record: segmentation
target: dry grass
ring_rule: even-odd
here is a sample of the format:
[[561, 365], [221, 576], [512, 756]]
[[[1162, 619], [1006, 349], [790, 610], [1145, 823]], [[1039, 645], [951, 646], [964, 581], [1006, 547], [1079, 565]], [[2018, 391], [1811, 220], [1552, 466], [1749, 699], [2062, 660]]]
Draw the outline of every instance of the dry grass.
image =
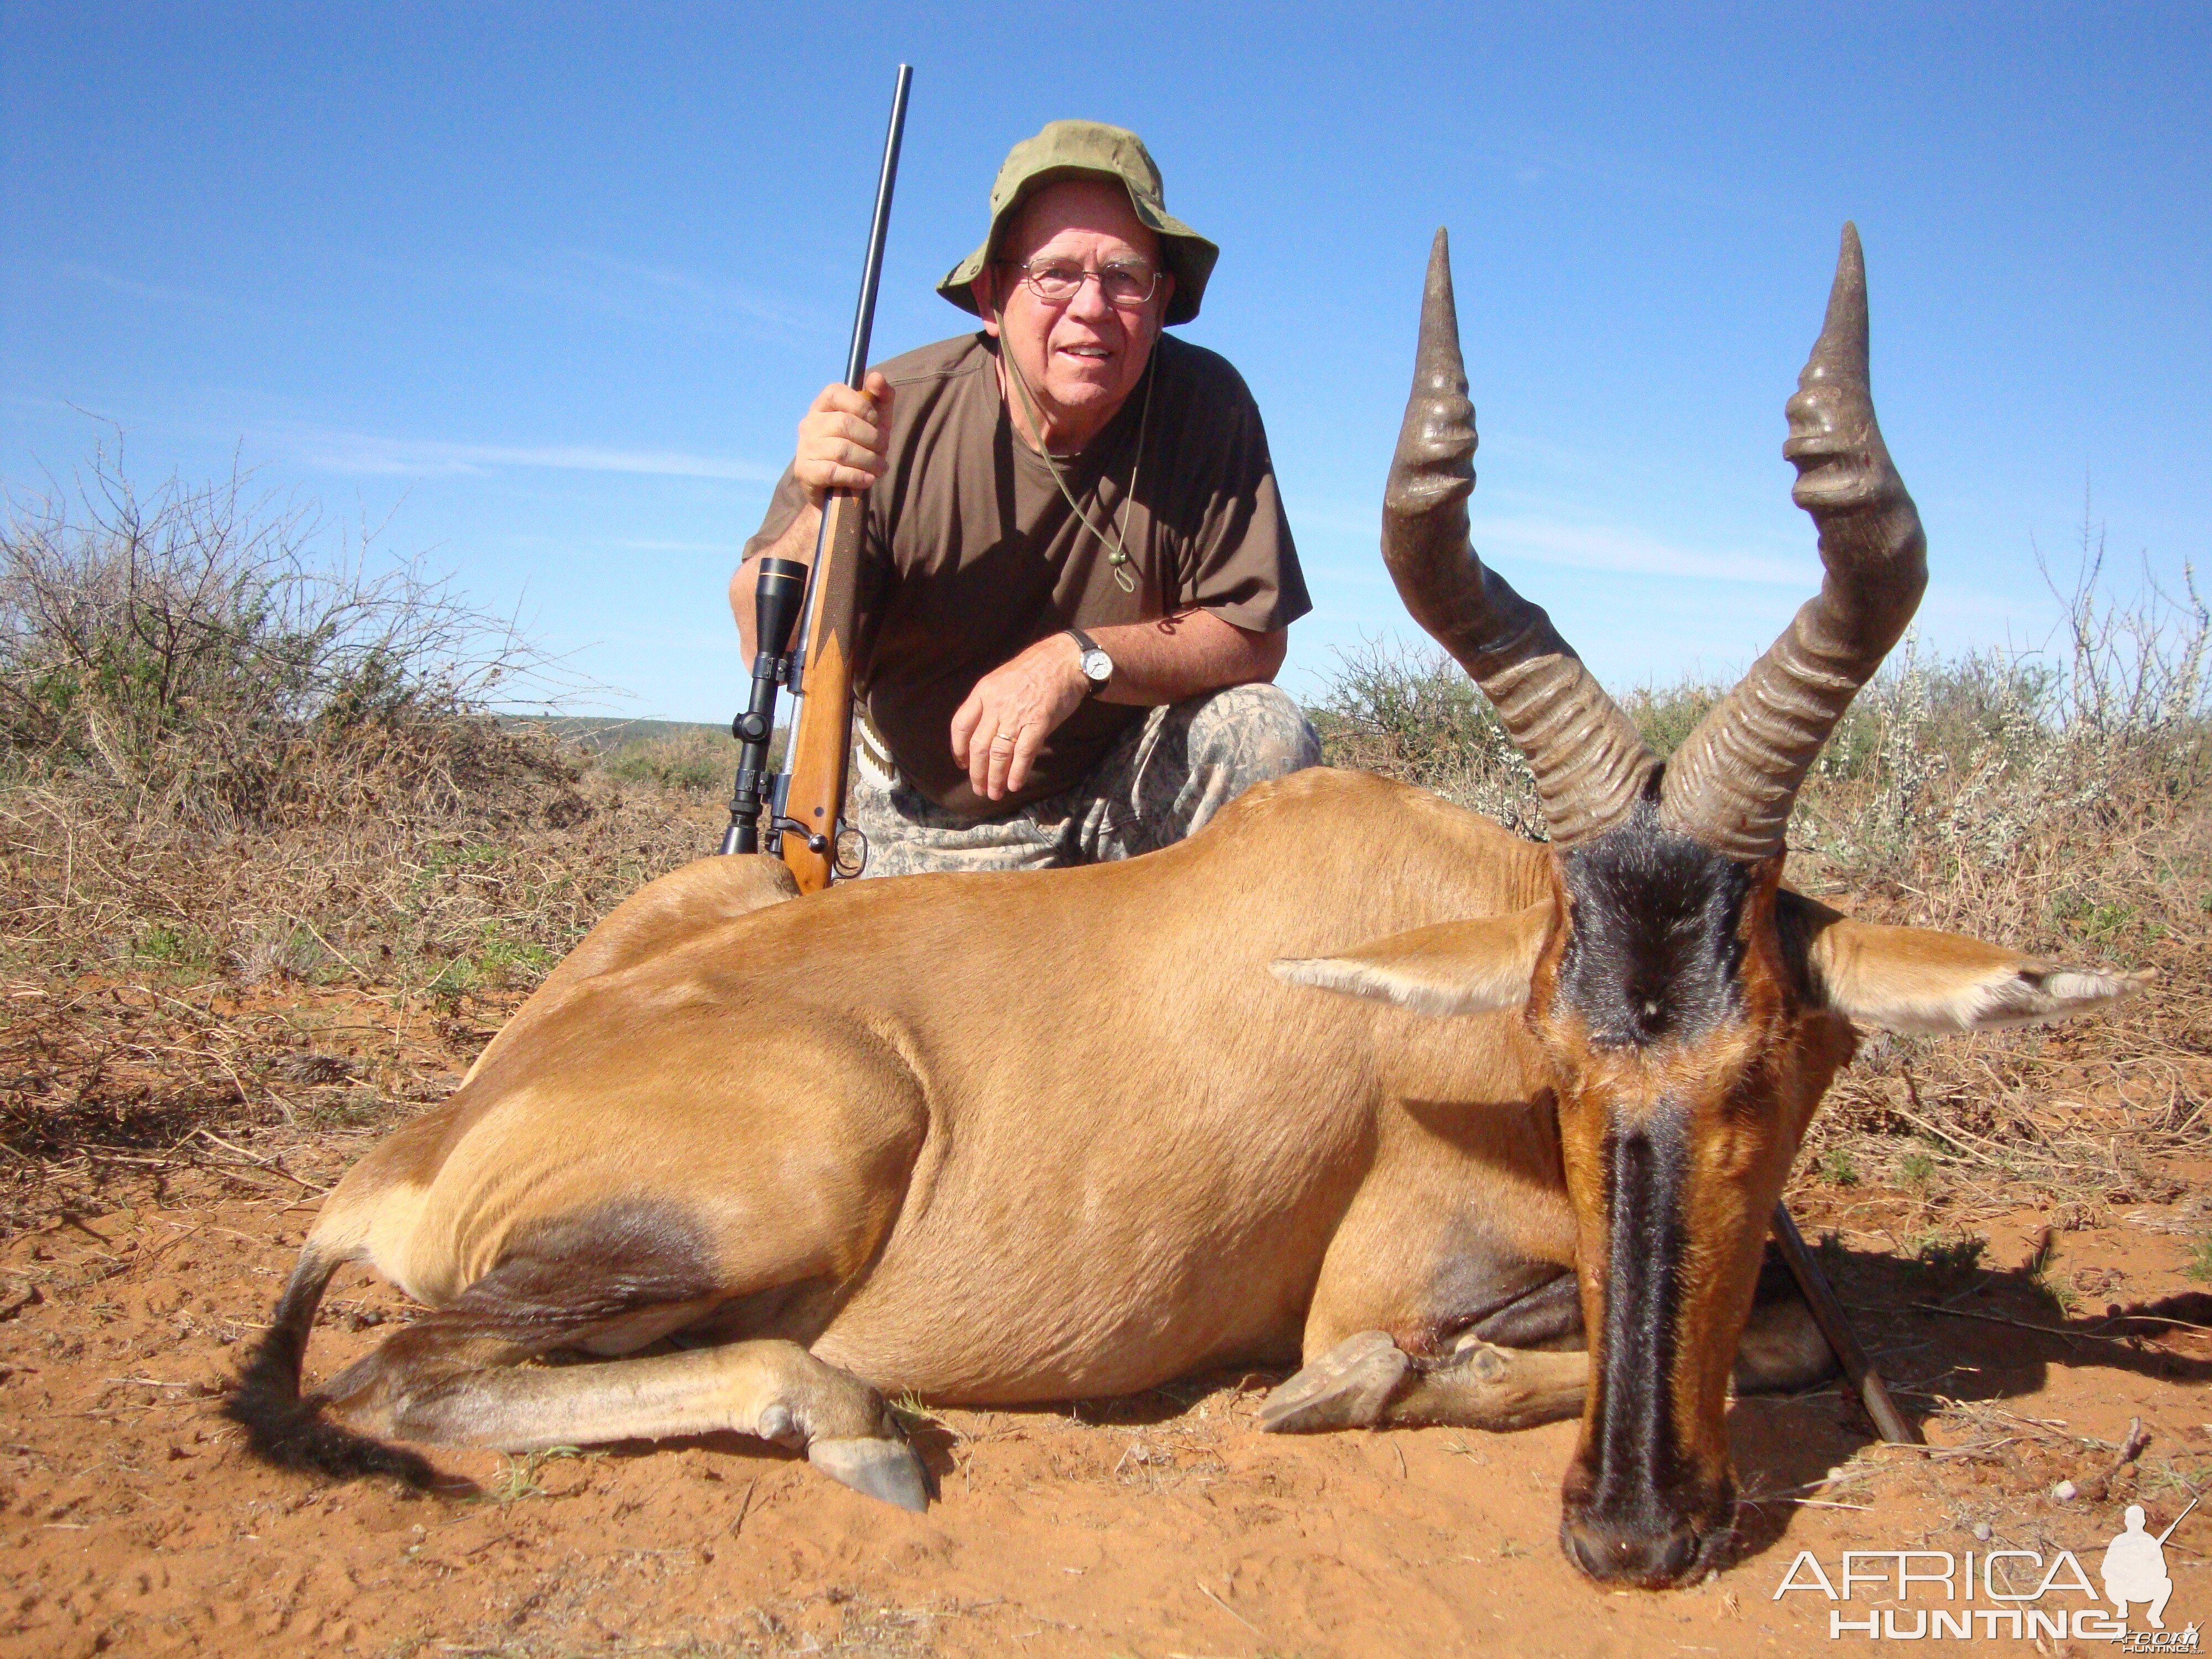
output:
[[2212, 725], [2206, 710], [2207, 611], [2191, 586], [2178, 605], [2149, 587], [2125, 604], [2102, 594], [2096, 550], [2087, 548], [2058, 659], [1991, 656], [1931, 666], [1909, 648], [1862, 702], [1805, 799], [1794, 829], [1801, 884], [1873, 919], [1972, 933], [2064, 963], [2160, 969], [2159, 984], [2111, 1015], [2065, 1027], [1947, 1039], [1876, 1036], [1832, 1092], [1808, 1148], [1816, 1169], [1881, 1181], [1905, 1200], [1917, 1225], [2047, 1201], [2077, 1224], [2110, 1222], [2116, 1206], [2173, 1199], [2180, 1189], [2160, 1155], [2212, 1149], [2212, 988], [2204, 969], [2212, 921]]
[[1486, 700], [1467, 674], [1440, 651], [1415, 651], [1371, 642], [1340, 656], [1339, 671], [1322, 704], [1308, 711], [1322, 738], [1328, 764], [1373, 771], [1419, 784], [1533, 839], [1545, 839], [1544, 820], [1530, 771]]
[[[98, 804], [52, 786], [0, 787], [0, 898], [9, 921], [1, 947], [0, 1184], [14, 1178], [18, 1202], [47, 1209], [114, 1171], [118, 1157], [170, 1156], [195, 1130], [369, 1124], [442, 1092], [449, 1075], [596, 920], [645, 881], [708, 850], [714, 830], [676, 799], [562, 771], [507, 792], [501, 811], [453, 818], [344, 814], [245, 832], [210, 834], [101, 813]], [[90, 1157], [63, 1192], [47, 1178]]]
[[595, 921], [641, 883], [708, 850], [715, 832], [695, 795], [653, 783], [626, 788], [544, 730], [495, 721], [482, 708], [495, 690], [544, 679], [549, 664], [509, 629], [405, 567], [381, 570], [358, 556], [319, 565], [301, 518], [244, 500], [235, 481], [215, 490], [167, 489], [143, 502], [112, 470], [98, 469], [80, 500], [18, 507], [0, 536], [0, 1202], [13, 1220], [98, 1200], [100, 1188], [188, 1157], [223, 1161], [202, 1131], [261, 1146], [284, 1132], [378, 1122], [451, 1086], [451, 1070]]

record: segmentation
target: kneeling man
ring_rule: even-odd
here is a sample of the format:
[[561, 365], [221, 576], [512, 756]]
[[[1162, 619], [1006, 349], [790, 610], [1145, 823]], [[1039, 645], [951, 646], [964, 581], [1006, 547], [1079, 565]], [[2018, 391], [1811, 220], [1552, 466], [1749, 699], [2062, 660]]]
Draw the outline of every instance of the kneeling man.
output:
[[731, 600], [749, 656], [757, 559], [767, 555], [810, 562], [826, 490], [867, 491], [855, 684], [866, 710], [857, 736], [846, 816], [868, 839], [867, 875], [1045, 867], [1127, 857], [1182, 839], [1249, 784], [1318, 763], [1319, 741], [1293, 702], [1269, 683], [1284, 659], [1288, 624], [1310, 609], [1255, 404], [1240, 376], [1223, 358], [1161, 331], [1195, 316], [1218, 249], [1165, 212], [1159, 170], [1135, 134], [1092, 122], [1057, 121], [1013, 149], [999, 173], [985, 241], [938, 286], [945, 299], [982, 319], [982, 330], [902, 355], [869, 372], [863, 389], [825, 387], [799, 424], [796, 453], [731, 586]]

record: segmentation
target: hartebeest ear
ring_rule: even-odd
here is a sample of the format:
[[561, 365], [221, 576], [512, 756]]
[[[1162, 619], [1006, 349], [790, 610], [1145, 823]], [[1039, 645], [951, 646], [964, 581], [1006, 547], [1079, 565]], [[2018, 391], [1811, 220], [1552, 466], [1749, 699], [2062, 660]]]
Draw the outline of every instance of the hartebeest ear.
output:
[[1523, 1004], [1554, 908], [1548, 900], [1512, 915], [1434, 925], [1374, 941], [1339, 957], [1305, 959], [1278, 958], [1271, 963], [1272, 971], [1287, 981], [1391, 1003], [1423, 1014], [1443, 1016], [1473, 1014]]
[[2047, 1022], [2104, 1008], [2154, 981], [2154, 969], [2119, 974], [2057, 967], [1977, 939], [1943, 932], [1857, 922], [1790, 894], [1809, 933], [1805, 959], [1814, 992], [1832, 1008], [1864, 1024], [1893, 1031], [1943, 1034]]

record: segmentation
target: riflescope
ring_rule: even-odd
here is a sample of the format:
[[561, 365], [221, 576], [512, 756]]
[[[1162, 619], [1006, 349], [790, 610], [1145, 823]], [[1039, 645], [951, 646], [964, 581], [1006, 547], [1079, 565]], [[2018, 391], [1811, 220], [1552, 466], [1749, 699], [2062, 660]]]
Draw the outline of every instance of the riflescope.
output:
[[748, 707], [732, 722], [732, 733], [740, 744], [739, 763], [730, 805], [731, 818], [720, 849], [723, 854], [758, 852], [758, 819], [764, 796], [774, 793], [768, 769], [779, 687], [789, 682], [793, 637], [804, 599], [808, 568], [793, 560], [769, 557], [761, 560], [756, 590], [756, 647]]

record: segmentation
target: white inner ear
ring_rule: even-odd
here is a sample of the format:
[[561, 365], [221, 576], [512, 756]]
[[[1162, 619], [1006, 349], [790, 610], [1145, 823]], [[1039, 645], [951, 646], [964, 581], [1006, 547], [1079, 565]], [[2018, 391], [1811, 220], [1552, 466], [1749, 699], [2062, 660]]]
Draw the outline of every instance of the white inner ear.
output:
[[2019, 1026], [2061, 1019], [2103, 1008], [2141, 989], [2156, 977], [2153, 969], [2115, 975], [2080, 969], [2051, 969], [2025, 963], [1982, 978], [1897, 988], [1866, 1000], [1864, 1006], [1850, 1006], [1846, 999], [1833, 1000], [1841, 1011], [1870, 1024], [1900, 1032], [1948, 1034]]
[[1276, 959], [1270, 970], [1286, 981], [1389, 1003], [1425, 1015], [1443, 1017], [1471, 1014], [1518, 1006], [1526, 1000], [1528, 988], [1525, 975], [1491, 975], [1480, 980], [1452, 981], [1352, 957]]
[[1548, 907], [1538, 906], [1516, 915], [1434, 926], [1370, 944], [1356, 951], [1333, 957], [1274, 960], [1270, 970], [1286, 981], [1390, 1004], [1424, 1015], [1443, 1017], [1476, 1014], [1525, 1004], [1549, 913]]
[[2018, 973], [1983, 988], [1982, 1005], [1972, 1012], [1968, 1021], [1971, 1029], [1985, 1030], [2054, 1020], [2105, 1007], [2140, 989], [2155, 977], [2154, 969], [2117, 975], [2078, 969], [2039, 970], [2023, 967]]

